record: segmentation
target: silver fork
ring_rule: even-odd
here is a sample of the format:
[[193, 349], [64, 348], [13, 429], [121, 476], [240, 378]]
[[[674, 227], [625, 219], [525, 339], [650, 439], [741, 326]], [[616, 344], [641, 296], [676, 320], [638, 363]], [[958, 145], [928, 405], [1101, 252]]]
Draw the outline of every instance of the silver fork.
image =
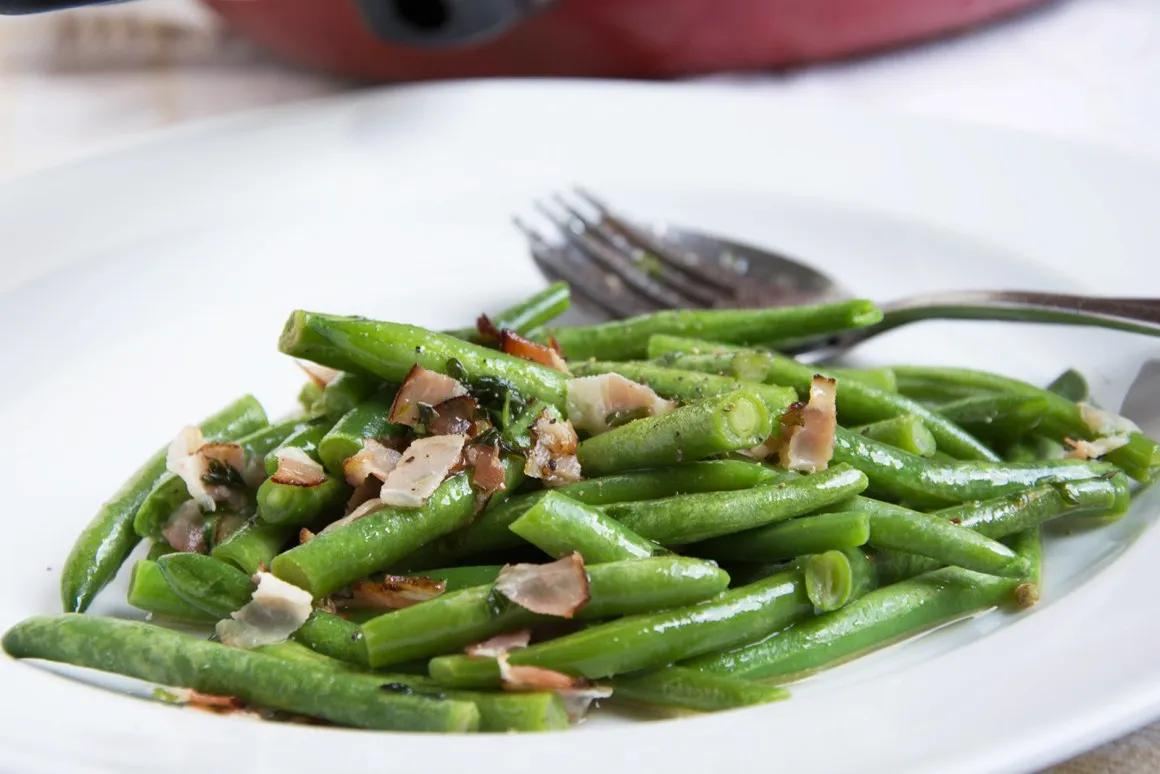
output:
[[[782, 254], [668, 224], [649, 229], [619, 214], [595, 196], [580, 188], [568, 196], [558, 194], [534, 204], [551, 228], [546, 233], [518, 216], [513, 221], [528, 238], [534, 261], [548, 278], [568, 281], [585, 312], [596, 319], [615, 319], [668, 308], [728, 308], [818, 303], [851, 297], [847, 291], [824, 273]], [[883, 321], [872, 327], [797, 342], [794, 352], [843, 350], [900, 325], [926, 319], [985, 319], [1095, 326], [1160, 336], [1160, 299], [1096, 297], [1027, 291], [958, 291], [911, 296], [880, 304], [885, 314]]]

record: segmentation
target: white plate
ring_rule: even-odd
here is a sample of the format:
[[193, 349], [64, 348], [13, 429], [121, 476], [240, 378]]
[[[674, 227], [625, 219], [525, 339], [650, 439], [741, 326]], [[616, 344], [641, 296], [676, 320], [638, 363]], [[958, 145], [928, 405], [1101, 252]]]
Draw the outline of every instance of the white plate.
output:
[[[288, 409], [302, 377], [273, 345], [288, 310], [304, 306], [448, 326], [510, 301], [541, 284], [507, 216], [547, 190], [580, 181], [633, 212], [699, 225], [815, 260], [871, 298], [936, 287], [1040, 287], [1156, 296], [1160, 171], [1138, 160], [1019, 136], [850, 112], [772, 110], [758, 95], [728, 96], [696, 86], [527, 82], [374, 91], [175, 132], [130, 150], [0, 186], [1, 329], [0, 467], [7, 475], [0, 625], [57, 608], [58, 569], [76, 532], [136, 463], [184, 423], [251, 389], [274, 411]], [[586, 772], [595, 766], [669, 771], [1018, 769], [1046, 765], [1160, 715], [1160, 617], [1154, 589], [1158, 499], [1154, 491], [1110, 529], [1054, 539], [1048, 551], [1046, 600], [1025, 616], [988, 615], [824, 674], [800, 686], [790, 702], [717, 715], [647, 723], [598, 718], [579, 732], [521, 737], [382, 734], [252, 722], [181, 711], [104, 691], [5, 659], [0, 662], [0, 768], [28, 771], [71, 768], [308, 769], [410, 768], [423, 771]], [[991, 367], [1041, 382], [1069, 364], [1087, 369], [1104, 404], [1117, 406], [1140, 365], [1159, 350], [1153, 340], [1112, 333], [1022, 326], [946, 323], [907, 328], [859, 351], [865, 362], [926, 361]], [[97, 609], [127, 614], [121, 585], [107, 592]]]

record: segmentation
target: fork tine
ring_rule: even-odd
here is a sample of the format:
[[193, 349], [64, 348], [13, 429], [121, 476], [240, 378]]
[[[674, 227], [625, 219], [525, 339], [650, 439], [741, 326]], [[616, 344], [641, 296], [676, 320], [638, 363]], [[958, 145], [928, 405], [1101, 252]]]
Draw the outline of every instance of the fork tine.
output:
[[575, 194], [595, 209], [599, 214], [601, 222], [624, 237], [629, 242], [653, 255], [660, 261], [689, 276], [693, 281], [707, 284], [730, 297], [734, 295], [738, 277], [730, 277], [714, 271], [712, 267], [701, 263], [697, 256], [683, 256], [673, 251], [652, 235], [622, 219], [598, 198], [582, 187], [574, 187]]
[[671, 266], [658, 260], [650, 253], [627, 241], [621, 234], [606, 226], [598, 219], [594, 221], [558, 193], [554, 193], [553, 199], [557, 205], [564, 209], [585, 231], [594, 235], [610, 247], [625, 257], [629, 264], [638, 268], [648, 258], [652, 258], [652, 265], [642, 270], [650, 277], [689, 299], [697, 306], [710, 307], [729, 300], [713, 292], [710, 287], [693, 282], [685, 273], [678, 271]]
[[533, 204], [557, 229], [566, 242], [591, 258], [617, 277], [626, 285], [641, 296], [651, 302], [654, 308], [677, 308], [697, 305], [695, 300], [687, 299], [653, 279], [619, 251], [582, 229], [573, 228], [566, 218], [553, 211], [540, 200]]
[[551, 244], [538, 232], [518, 217], [513, 217], [513, 223], [528, 239], [533, 260], [550, 279], [567, 281], [575, 292], [614, 317], [629, 317], [646, 312], [653, 308], [651, 303], [637, 297], [621, 284], [619, 278], [614, 275], [608, 275], [586, 258], [575, 260], [569, 258], [567, 251]]

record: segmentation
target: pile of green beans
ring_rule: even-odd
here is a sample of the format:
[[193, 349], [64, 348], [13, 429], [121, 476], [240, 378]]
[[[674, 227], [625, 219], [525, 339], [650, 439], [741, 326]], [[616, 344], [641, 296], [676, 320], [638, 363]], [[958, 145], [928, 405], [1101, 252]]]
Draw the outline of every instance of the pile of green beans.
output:
[[[794, 339], [874, 324], [882, 313], [867, 300], [780, 309], [669, 311], [592, 326], [554, 326], [569, 303], [568, 285], [558, 282], [473, 327], [438, 332], [400, 323], [295, 310], [278, 340], [283, 353], [338, 370], [333, 379], [312, 381], [298, 394], [302, 410], [272, 423], [255, 399], [246, 395], [199, 424], [206, 441], [240, 446], [246, 469], [204, 478], [229, 504], [202, 515], [203, 553], [173, 549], [165, 538], [191, 499], [185, 480], [168, 471], [165, 448], [150, 457], [82, 531], [60, 574], [63, 615], [27, 619], [4, 634], [3, 647], [13, 657], [55, 660], [234, 698], [255, 707], [362, 728], [442, 732], [541, 731], [567, 728], [577, 691], [611, 692], [612, 700], [702, 713], [786, 699], [784, 683], [961, 618], [999, 607], [1013, 614], [1041, 598], [1045, 524], [1076, 516], [1093, 526], [1124, 516], [1139, 483], [1150, 483], [1160, 466], [1160, 445], [1135, 430], [1102, 460], [1066, 459], [1066, 440], [1095, 440], [1086, 378], [1069, 369], [1044, 390], [1005, 376], [961, 369], [900, 366], [866, 369], [808, 365], [774, 351]], [[469, 396], [463, 454], [409, 507], [374, 477], [359, 486], [344, 463], [374, 441], [402, 452], [427, 432], [441, 405], [421, 403], [416, 428], [392, 421], [392, 405], [415, 366], [458, 380]], [[247, 620], [278, 580], [304, 591], [289, 638], [246, 650], [204, 637], [223, 619]], [[571, 379], [618, 373], [673, 403], [606, 394], [604, 432], [576, 436], [568, 421]], [[837, 380], [832, 446], [811, 474], [793, 472], [781, 459], [799, 426], [825, 414], [808, 402], [815, 373]], [[140, 623], [83, 614], [144, 538], [152, 542], [132, 565], [127, 601], [151, 619]], [[305, 480], [273, 476], [290, 457], [314, 473]], [[535, 477], [577, 465], [582, 477], [545, 483]], [[549, 353], [534, 350], [549, 343], [568, 356], [566, 373]]]

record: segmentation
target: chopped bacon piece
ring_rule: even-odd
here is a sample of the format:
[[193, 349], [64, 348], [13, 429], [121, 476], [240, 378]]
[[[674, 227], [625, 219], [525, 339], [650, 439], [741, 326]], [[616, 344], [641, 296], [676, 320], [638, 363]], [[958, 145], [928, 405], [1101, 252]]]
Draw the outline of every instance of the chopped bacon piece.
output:
[[837, 425], [836, 412], [836, 380], [816, 374], [812, 379], [808, 403], [801, 411], [801, 424], [791, 430], [784, 446], [780, 461], [784, 468], [809, 473], [825, 470], [833, 454], [834, 440]]
[[348, 514], [342, 518], [335, 521], [327, 525], [322, 529], [320, 534], [345, 526], [378, 510], [385, 505], [379, 498], [372, 498], [363, 502]]
[[590, 686], [560, 690], [556, 692], [564, 701], [565, 709], [570, 721], [574, 723], [582, 720], [593, 702], [602, 699], [609, 698], [613, 693], [613, 687], [592, 685]]
[[308, 455], [303, 449], [294, 447], [286, 447], [276, 451], [274, 456], [277, 461], [277, 468], [270, 479], [276, 483], [301, 487], [312, 487], [323, 483], [328, 478], [322, 466]]
[[1124, 417], [1084, 402], [1077, 403], [1082, 420], [1093, 433], [1102, 436], [1124, 435], [1141, 430], [1136, 424]]
[[308, 376], [315, 385], [321, 388], [325, 388], [338, 377], [341, 372], [339, 370], [309, 361], [298, 360], [297, 364]]
[[497, 491], [502, 491], [506, 485], [505, 469], [501, 461], [498, 445], [493, 444], [477, 444], [466, 447], [464, 454], [467, 463], [473, 468], [472, 483], [483, 495], [490, 495]]
[[219, 500], [229, 500], [235, 492], [226, 482], [244, 483], [245, 465], [245, 451], [237, 444], [205, 441], [200, 429], [195, 426], [189, 426], [182, 429], [168, 447], [166, 458], [166, 466], [168, 471], [178, 476], [185, 482], [189, 493], [205, 511], [215, 511]]
[[403, 608], [432, 599], [443, 593], [446, 588], [446, 580], [437, 580], [423, 576], [402, 576], [386, 575], [382, 581], [362, 580], [351, 585], [351, 598], [342, 602], [343, 606], [348, 608], [377, 609], [390, 610]]
[[563, 484], [580, 480], [581, 474], [580, 465], [576, 456], [578, 437], [575, 430], [570, 422], [559, 418], [549, 409], [545, 409], [538, 417], [532, 428], [533, 446], [527, 454], [524, 471], [528, 476], [540, 479], [549, 484]]
[[496, 579], [495, 590], [516, 604], [532, 612], [566, 618], [571, 618], [590, 599], [588, 579], [581, 554], [574, 552], [568, 556], [547, 564], [523, 564], [505, 565]]
[[172, 548], [182, 552], [201, 553], [205, 548], [205, 520], [198, 503], [194, 500], [188, 500], [176, 509], [161, 529], [161, 534]]
[[483, 641], [467, 646], [464, 651], [470, 656], [498, 658], [513, 650], [526, 648], [530, 642], [531, 632], [528, 628], [500, 634]]
[[505, 654], [495, 657], [499, 667], [503, 690], [512, 691], [563, 691], [578, 688], [586, 684], [583, 678], [574, 677], [554, 670], [533, 666], [510, 665]]
[[543, 365], [566, 374], [570, 374], [565, 362], [556, 349], [536, 343], [510, 330], [501, 331], [500, 342], [501, 350], [508, 354]]
[[475, 421], [478, 410], [478, 403], [474, 398], [464, 395], [443, 402], [434, 407], [435, 416], [427, 425], [427, 431], [433, 435], [449, 435], [460, 434], [471, 435], [475, 427]]
[[647, 386], [627, 379], [615, 372], [601, 375], [569, 379], [567, 393], [568, 415], [578, 429], [593, 435], [609, 430], [614, 426], [617, 418], [629, 416], [654, 416], [670, 412], [677, 404], [663, 399]]
[[390, 409], [389, 418], [391, 422], [414, 427], [421, 422], [420, 405], [432, 407], [456, 397], [467, 395], [467, 390], [465, 386], [453, 378], [424, 368], [416, 364], [411, 368], [395, 396]]
[[494, 325], [489, 316], [485, 314], [481, 314], [477, 319], [476, 324], [476, 328], [482, 339], [486, 342], [499, 342], [501, 338], [501, 331]]
[[304, 544], [310, 541], [317, 535], [306, 527], [301, 527], [298, 536], [299, 544]]
[[266, 572], [259, 572], [256, 576], [257, 586], [250, 601], [240, 609], [231, 613], [231, 617], [218, 622], [216, 628], [217, 637], [223, 644], [243, 648], [250, 648], [284, 641], [304, 623], [312, 612], [312, 597], [310, 593]]
[[1092, 441], [1064, 438], [1066, 443], [1071, 449], [1063, 456], [1067, 458], [1080, 459], [1096, 459], [1124, 446], [1130, 442], [1130, 438], [1126, 435], [1114, 435], [1098, 438]]
[[359, 452], [343, 461], [343, 469], [345, 480], [353, 487], [357, 487], [366, 482], [368, 478], [373, 477], [381, 484], [396, 466], [401, 458], [400, 452], [387, 446], [373, 437], [362, 440], [362, 447]]
[[466, 439], [465, 435], [440, 435], [417, 439], [403, 452], [402, 459], [388, 476], [381, 489], [380, 498], [385, 504], [406, 507], [418, 507], [424, 504], [460, 461]]

